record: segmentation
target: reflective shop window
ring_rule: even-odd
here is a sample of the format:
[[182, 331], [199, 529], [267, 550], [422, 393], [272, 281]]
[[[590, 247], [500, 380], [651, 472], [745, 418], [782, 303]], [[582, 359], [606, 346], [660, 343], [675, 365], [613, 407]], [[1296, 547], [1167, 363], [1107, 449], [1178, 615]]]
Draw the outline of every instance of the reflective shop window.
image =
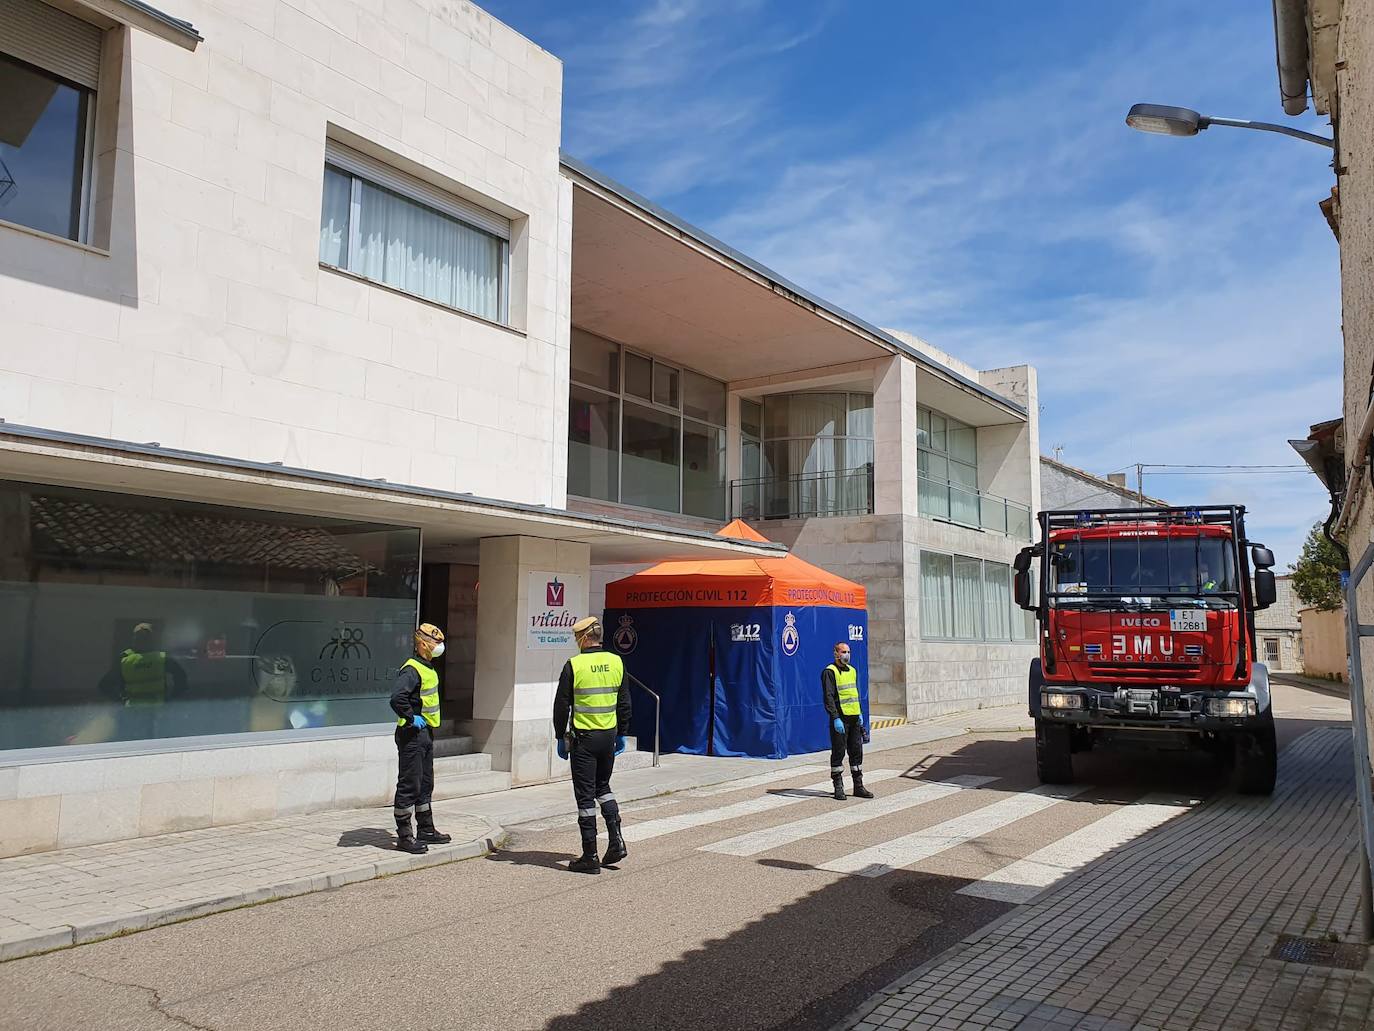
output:
[[420, 533], [413, 529], [4, 481], [0, 488], [0, 750], [383, 723], [392, 719], [387, 700], [396, 670], [409, 654], [416, 613]]

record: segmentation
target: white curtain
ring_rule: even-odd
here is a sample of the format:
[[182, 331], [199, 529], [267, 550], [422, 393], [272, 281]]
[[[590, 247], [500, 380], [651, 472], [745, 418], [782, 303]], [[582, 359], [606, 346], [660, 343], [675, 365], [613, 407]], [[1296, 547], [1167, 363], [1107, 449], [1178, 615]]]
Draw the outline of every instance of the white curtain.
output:
[[361, 187], [360, 220], [360, 253], [350, 260], [349, 269], [369, 279], [498, 322], [500, 317], [501, 240], [363, 180]]
[[1006, 641], [1009, 636], [1009, 618], [1011, 613], [1010, 568], [1007, 564], [986, 562], [984, 566], [985, 636], [988, 641]]
[[951, 615], [952, 601], [952, 559], [948, 556], [922, 552], [920, 562], [921, 604], [922, 636], [933, 639], [954, 637]]
[[352, 178], [330, 166], [325, 168], [320, 237], [319, 259], [321, 263], [340, 268], [346, 268]]
[[980, 638], [980, 610], [983, 606], [981, 584], [982, 578], [981, 561], [957, 556], [954, 560], [954, 637], [963, 640], [968, 639], [975, 640]]

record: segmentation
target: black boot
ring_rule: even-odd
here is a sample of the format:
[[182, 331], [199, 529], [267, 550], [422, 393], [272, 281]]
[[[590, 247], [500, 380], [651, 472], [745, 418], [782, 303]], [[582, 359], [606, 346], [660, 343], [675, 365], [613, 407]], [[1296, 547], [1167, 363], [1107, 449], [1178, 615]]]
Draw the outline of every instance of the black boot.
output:
[[614, 818], [606, 817], [609, 840], [608, 847], [600, 862], [604, 866], [613, 866], [625, 859], [628, 853], [624, 839], [621, 832], [621, 823], [618, 816]]
[[835, 800], [846, 800], [847, 797], [843, 785], [843, 778], [841, 773], [832, 773], [832, 779], [834, 790], [833, 796]]
[[421, 841], [417, 841], [411, 829], [411, 822], [408, 816], [403, 821], [397, 817], [397, 849], [411, 854], [423, 854], [428, 852], [428, 846]]
[[572, 872], [595, 874], [600, 874], [600, 862], [597, 855], [597, 829], [595, 816], [579, 816], [578, 823], [582, 841], [582, 855], [570, 862], [568, 869]]
[[431, 810], [417, 813], [416, 820], [418, 832], [417, 837], [420, 842], [430, 844], [447, 844], [451, 842], [451, 836], [437, 830], [434, 824]]
[[858, 798], [871, 799], [874, 797], [873, 793], [865, 788], [863, 781], [863, 776], [860, 770], [852, 770], [853, 786], [853, 795]]

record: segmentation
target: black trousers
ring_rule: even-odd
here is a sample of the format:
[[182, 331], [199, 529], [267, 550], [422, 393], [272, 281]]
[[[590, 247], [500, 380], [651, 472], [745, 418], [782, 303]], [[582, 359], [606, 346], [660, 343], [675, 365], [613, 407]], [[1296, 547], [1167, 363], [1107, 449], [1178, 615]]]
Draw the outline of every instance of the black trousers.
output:
[[851, 772], [862, 773], [863, 751], [863, 737], [861, 716], [841, 715], [841, 719], [844, 727], [844, 733], [837, 733], [833, 726], [833, 717], [830, 730], [831, 744], [831, 759], [830, 763], [832, 776], [842, 773], [845, 754], [847, 749]]
[[394, 813], [398, 828], [409, 829], [411, 813], [416, 813], [418, 823], [422, 815], [430, 812], [434, 775], [433, 731], [429, 728], [418, 729], [410, 725], [396, 728], [395, 740], [398, 751], [398, 777], [394, 800]]
[[615, 730], [577, 731], [570, 757], [572, 781], [579, 819], [589, 818], [594, 821], [598, 803], [602, 808], [603, 815], [609, 820], [618, 819], [618, 807], [610, 786], [614, 763], [614, 753], [617, 735]]

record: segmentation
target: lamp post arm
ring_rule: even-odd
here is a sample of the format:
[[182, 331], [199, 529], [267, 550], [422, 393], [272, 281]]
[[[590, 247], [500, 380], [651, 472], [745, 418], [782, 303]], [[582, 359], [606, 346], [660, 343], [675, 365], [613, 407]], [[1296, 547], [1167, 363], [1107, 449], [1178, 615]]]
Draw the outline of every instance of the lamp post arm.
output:
[[1292, 128], [1288, 126], [1265, 122], [1206, 116], [1202, 116], [1198, 122], [1199, 131], [1213, 125], [1217, 125], [1273, 132], [1285, 135], [1334, 149], [1334, 143], [1332, 139]]

